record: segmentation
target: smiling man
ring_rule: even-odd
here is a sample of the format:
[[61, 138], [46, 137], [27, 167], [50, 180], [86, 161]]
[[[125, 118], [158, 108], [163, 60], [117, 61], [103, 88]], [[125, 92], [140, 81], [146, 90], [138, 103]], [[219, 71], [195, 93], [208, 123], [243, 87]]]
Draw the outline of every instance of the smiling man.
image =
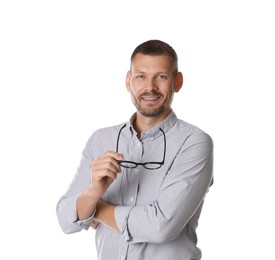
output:
[[62, 196], [57, 205], [57, 213], [60, 225], [65, 233], [74, 233], [90, 227], [96, 229], [96, 246], [99, 260], [146, 260], [192, 260], [201, 259], [201, 251], [197, 246], [197, 238], [196, 231], [205, 196], [212, 182], [213, 148], [212, 138], [197, 127], [177, 118], [171, 107], [174, 93], [180, 91], [183, 83], [182, 73], [178, 71], [177, 54], [171, 46], [159, 40], [150, 40], [139, 45], [132, 54], [130, 71], [126, 74], [126, 86], [131, 95], [132, 100], [137, 110], [128, 122], [96, 131], [88, 141], [84, 149], [78, 170], [67, 192]]

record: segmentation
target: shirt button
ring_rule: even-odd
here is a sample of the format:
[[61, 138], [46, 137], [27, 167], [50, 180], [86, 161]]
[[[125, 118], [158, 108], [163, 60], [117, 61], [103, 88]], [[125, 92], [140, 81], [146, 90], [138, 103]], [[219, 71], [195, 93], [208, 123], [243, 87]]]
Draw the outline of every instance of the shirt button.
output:
[[122, 260], [124, 260], [124, 256], [123, 255], [119, 258]]
[[130, 202], [134, 202], [134, 198], [133, 195], [130, 199]]
[[134, 171], [136, 175], [139, 171], [137, 168], [136, 168]]

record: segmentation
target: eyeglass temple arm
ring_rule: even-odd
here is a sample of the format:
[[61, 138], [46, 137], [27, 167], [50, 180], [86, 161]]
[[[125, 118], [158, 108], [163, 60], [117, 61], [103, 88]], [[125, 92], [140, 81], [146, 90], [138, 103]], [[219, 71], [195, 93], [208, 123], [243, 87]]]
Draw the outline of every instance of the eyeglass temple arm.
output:
[[162, 164], [163, 163], [165, 162], [166, 150], [166, 136], [164, 132], [160, 127], [159, 130], [163, 133], [164, 141], [164, 152]]
[[121, 131], [126, 127], [126, 124], [123, 126], [122, 127], [119, 131], [117, 139], [116, 150], [116, 154], [118, 152], [118, 148]]
[[[164, 132], [160, 127], [159, 130], [163, 133], [164, 141], [164, 152], [163, 159], [162, 163], [164, 163], [166, 154], [166, 137]], [[116, 152], [118, 152], [118, 148], [121, 131], [126, 127], [126, 123], [119, 131], [117, 139], [116, 150]]]

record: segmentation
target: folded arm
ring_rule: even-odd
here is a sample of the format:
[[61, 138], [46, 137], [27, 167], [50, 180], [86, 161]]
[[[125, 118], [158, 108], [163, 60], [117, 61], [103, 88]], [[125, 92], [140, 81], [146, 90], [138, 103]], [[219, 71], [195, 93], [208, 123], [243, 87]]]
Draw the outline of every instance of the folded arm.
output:
[[[173, 240], [178, 237], [190, 219], [195, 213], [200, 206], [211, 183], [212, 179], [212, 155], [213, 150], [212, 141], [208, 135], [200, 134], [195, 137], [196, 141], [195, 143], [191, 137], [184, 149], [180, 151], [174, 161], [172, 166], [167, 175], [156, 199], [147, 205], [130, 207], [124, 206], [115, 206], [105, 203], [105, 207], [100, 207], [97, 211], [98, 217], [98, 221], [114, 229], [118, 228], [128, 242], [133, 243], [147, 242], [156, 243], [161, 243]], [[112, 214], [105, 214], [108, 209], [112, 209]]]
[[[77, 232], [83, 229], [88, 229], [91, 225], [95, 228], [97, 220], [95, 218], [96, 206], [99, 210], [102, 206], [100, 199], [114, 180], [115, 180], [117, 175], [121, 171], [117, 160], [123, 159], [120, 154], [110, 151], [103, 154], [95, 160], [91, 160], [85, 153], [85, 149], [78, 171], [67, 192], [59, 201], [56, 208], [60, 226], [65, 233], [72, 233]], [[107, 210], [107, 216], [112, 212], [111, 207], [103, 208]], [[103, 214], [99, 212], [101, 216], [106, 216], [104, 209]]]

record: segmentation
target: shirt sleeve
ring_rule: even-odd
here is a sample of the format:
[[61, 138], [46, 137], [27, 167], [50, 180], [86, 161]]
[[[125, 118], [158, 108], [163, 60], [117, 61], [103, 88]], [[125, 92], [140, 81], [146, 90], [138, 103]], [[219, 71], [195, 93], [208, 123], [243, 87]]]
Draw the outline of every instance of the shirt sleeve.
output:
[[90, 172], [91, 170], [91, 163], [92, 159], [89, 142], [88, 142], [82, 154], [82, 157], [79, 166], [75, 175], [66, 193], [62, 196], [58, 202], [56, 207], [56, 211], [58, 219], [60, 226], [64, 233], [73, 233], [81, 231], [83, 229], [87, 230], [90, 226], [92, 222], [95, 211], [93, 213], [88, 219], [82, 220], [77, 219], [77, 211], [76, 204], [77, 200], [80, 195], [84, 191], [89, 187], [91, 180]]
[[83, 220], [79, 220], [77, 217], [77, 213], [76, 204], [77, 198], [81, 194], [70, 197], [62, 197], [62, 198], [58, 204], [57, 209], [57, 213], [59, 218], [59, 222], [62, 229], [64, 233], [68, 234], [78, 232], [82, 230], [83, 229], [88, 230], [91, 225], [94, 218], [95, 212], [95, 210], [89, 218]]
[[126, 241], [130, 243], [163, 243], [173, 240], [179, 236], [190, 219], [195, 213], [202, 203], [205, 196], [212, 181], [213, 155], [213, 143], [211, 138], [206, 133], [195, 133], [189, 136], [175, 158], [171, 167], [166, 176], [155, 201], [150, 204], [141, 206], [129, 207], [118, 206], [115, 210], [115, 216], [117, 224]]

